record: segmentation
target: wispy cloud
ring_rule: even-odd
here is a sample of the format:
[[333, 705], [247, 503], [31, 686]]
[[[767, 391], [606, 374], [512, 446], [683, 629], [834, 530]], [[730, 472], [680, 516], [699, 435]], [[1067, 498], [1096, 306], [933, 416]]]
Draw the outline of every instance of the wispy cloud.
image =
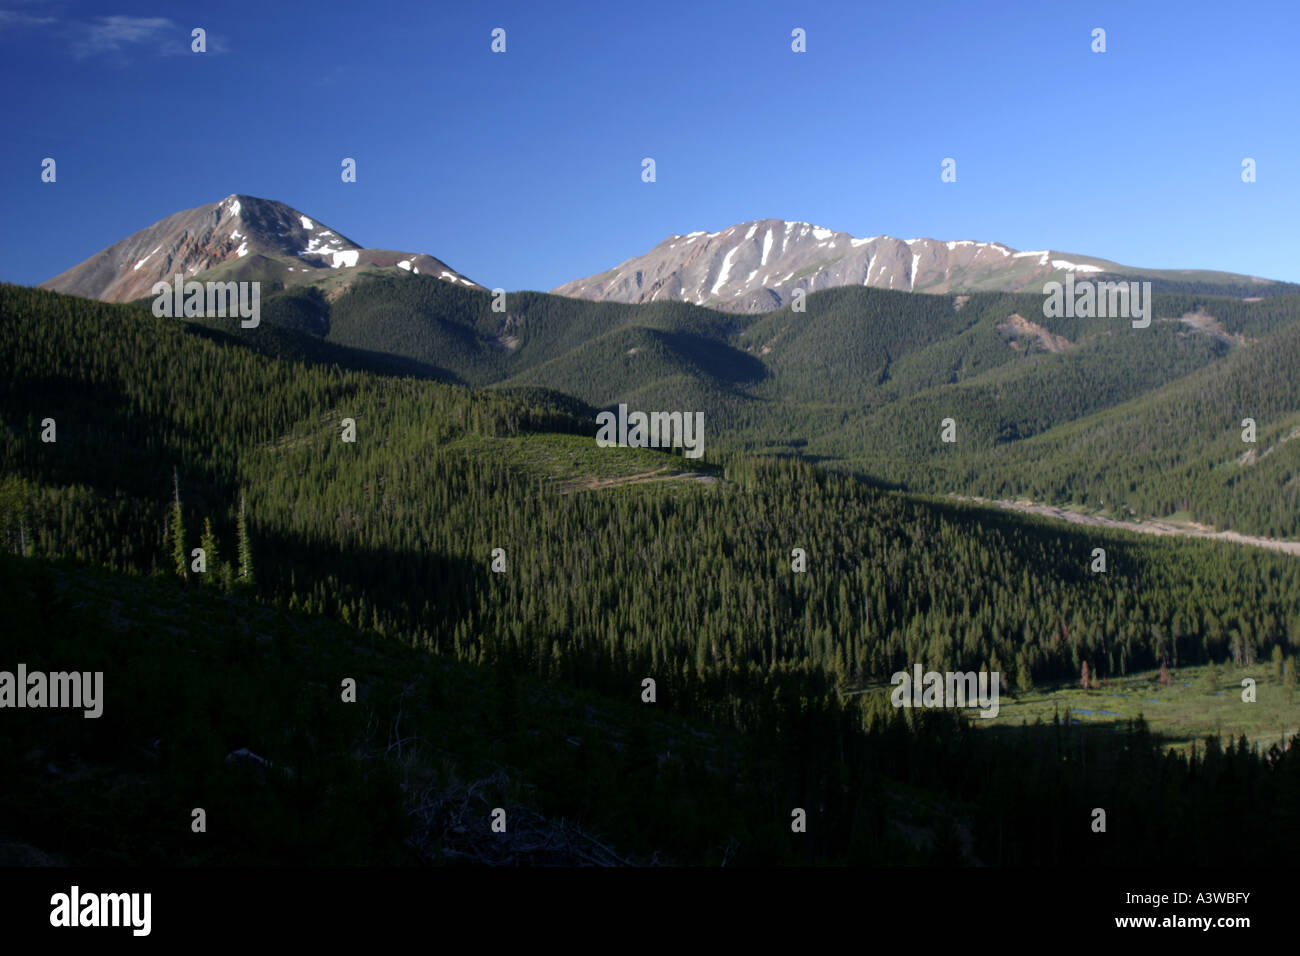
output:
[[[191, 52], [191, 28], [182, 26], [167, 17], [143, 17], [123, 15], [101, 16], [88, 21], [64, 19], [55, 16], [34, 14], [12, 9], [0, 9], [0, 34], [24, 28], [56, 28], [67, 44], [67, 48], [77, 60], [100, 55], [108, 56], [140, 54], [181, 55]], [[206, 38], [206, 53], [221, 53], [227, 50], [221, 38], [209, 34]]]
[[57, 22], [57, 18], [50, 16], [39, 16], [12, 10], [0, 10], [0, 31], [12, 28], [52, 25]]
[[185, 44], [185, 34], [172, 20], [162, 17], [135, 17], [118, 15], [97, 18], [93, 23], [74, 24], [74, 40], [71, 47], [74, 57], [83, 58], [97, 54], [118, 53], [131, 48], [144, 47], [160, 53], [168, 53], [168, 47]]

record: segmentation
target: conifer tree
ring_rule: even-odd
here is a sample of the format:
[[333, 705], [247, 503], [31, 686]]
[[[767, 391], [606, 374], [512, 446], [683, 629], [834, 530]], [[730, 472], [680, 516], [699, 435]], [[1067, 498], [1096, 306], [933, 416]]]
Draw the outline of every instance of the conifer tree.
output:
[[218, 552], [218, 543], [212, 528], [210, 518], [205, 518], [203, 532], [201, 536], [200, 545], [204, 553], [206, 569], [203, 584], [210, 586], [215, 586], [220, 582], [222, 574], [222, 568]]
[[1032, 691], [1033, 687], [1032, 674], [1031, 676], [1030, 669], [1025, 660], [1023, 654], [1017, 654], [1016, 692], [1019, 694], [1026, 694]]
[[172, 543], [172, 549], [176, 572], [182, 580], [188, 580], [188, 566], [184, 540], [185, 535], [184, 531], [183, 516], [179, 493], [178, 471], [174, 468], [173, 473], [174, 497], [170, 520], [169, 533]]
[[245, 586], [251, 586], [253, 582], [253, 562], [247, 524], [245, 500], [241, 492], [240, 501], [240, 508], [237, 526], [237, 543], [239, 567], [238, 581]]

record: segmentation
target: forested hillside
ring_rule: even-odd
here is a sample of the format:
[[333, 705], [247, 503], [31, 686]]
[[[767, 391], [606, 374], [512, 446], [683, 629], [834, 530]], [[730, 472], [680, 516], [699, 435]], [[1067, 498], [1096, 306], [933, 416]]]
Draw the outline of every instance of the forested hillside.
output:
[[[123, 576], [121, 609], [100, 607], [99, 629], [104, 615], [145, 616], [170, 593], [202, 612], [176, 611], [176, 635], [208, 616], [243, 673], [281, 645], [239, 638], [247, 615], [282, 614], [268, 634], [329, 618], [342, 647], [357, 641], [381, 655], [433, 655], [505, 683], [491, 697], [506, 727], [483, 731], [519, 781], [538, 785], [525, 804], [618, 834], [629, 855], [691, 861], [774, 861], [1133, 862], [1160, 846], [1193, 861], [1296, 852], [1300, 748], [1259, 755], [1246, 745], [1169, 758], [1141, 727], [1117, 736], [1062, 724], [1014, 735], [972, 731], [961, 715], [902, 714], [877, 694], [850, 695], [920, 661], [928, 670], [999, 670], [1005, 692], [1089, 670], [1099, 678], [1163, 664], [1295, 657], [1300, 647], [1300, 564], [1284, 556], [1204, 542], [1173, 542], [1071, 529], [893, 494], [801, 462], [763, 460], [710, 448], [700, 475], [678, 455], [600, 448], [602, 468], [627, 483], [576, 482], [594, 445], [588, 408], [541, 390], [476, 391], [423, 378], [368, 372], [366, 355], [336, 367], [308, 334], [284, 329], [263, 340], [153, 317], [147, 311], [1, 285], [0, 528], [12, 601], [24, 610], [7, 654], [34, 652], [50, 586], [49, 561], [69, 575], [91, 567]], [[609, 701], [610, 713], [580, 744], [533, 740], [521, 713], [545, 713], [574, 693]], [[706, 734], [744, 734], [755, 743], [718, 751], [622, 745], [648, 707]], [[326, 780], [344, 750], [271, 737], [272, 762], [324, 761]], [[337, 684], [285, 651], [277, 680], [321, 682], [320, 708], [338, 701]], [[1125, 821], [1104, 845], [1088, 841], [1087, 810], [1107, 799]], [[135, 633], [122, 653], [150, 669], [178, 651]], [[689, 336], [701, 310], [666, 306], [661, 334]], [[479, 723], [483, 706], [443, 693], [430, 708]], [[790, 807], [817, 807], [809, 841], [790, 843]], [[1221, 812], [1230, 812], [1249, 832], [1202, 842]], [[402, 800], [382, 773], [363, 785], [380, 802]], [[233, 737], [202, 744], [209, 762], [243, 743]], [[908, 842], [902, 820], [921, 815], [930, 837]], [[635, 781], [636, 798], [600, 788], [599, 780]], [[184, 557], [201, 542], [209, 557], [202, 575]], [[398, 689], [379, 686], [367, 703], [383, 709]], [[1095, 547], [1107, 549], [1107, 573], [1089, 571]], [[791, 571], [793, 548], [807, 550], [808, 572]], [[656, 681], [656, 703], [640, 702], [645, 678]], [[56, 600], [71, 615], [80, 584]], [[747, 793], [721, 824], [718, 805]], [[148, 720], [133, 712], [131, 734], [145, 734]], [[390, 850], [410, 836], [394, 822]], [[286, 719], [261, 708], [262, 727]], [[578, 775], [567, 789], [546, 774]], [[444, 367], [433, 352], [414, 360]], [[41, 440], [53, 418], [57, 441]]]
[[[529, 292], [494, 294], [419, 276], [361, 277], [340, 293], [302, 287], [268, 297], [264, 326], [309, 333], [287, 339], [258, 329], [267, 354], [324, 360], [334, 344], [339, 365], [477, 386], [526, 385], [562, 392], [598, 408], [623, 402], [645, 408], [705, 411], [711, 449], [802, 456], [889, 486], [928, 492], [1003, 497], [1023, 496], [1130, 517], [1174, 515], [1255, 535], [1300, 536], [1291, 434], [1300, 423], [1300, 384], [1292, 372], [1300, 296], [1272, 296], [1255, 301], [1181, 293], [1155, 295], [1151, 327], [1136, 329], [1124, 318], [1044, 318], [1042, 295], [989, 293], [952, 297], [848, 287], [812, 294], [801, 312], [788, 307], [763, 315], [730, 315], [678, 302], [631, 305], [591, 302]], [[1254, 446], [1241, 441], [1242, 418], [1255, 419], [1259, 436]], [[941, 422], [956, 422], [956, 442], [941, 442]]]
[[[813, 453], [852, 447], [879, 449], [869, 460], [876, 475], [911, 487], [939, 492], [960, 489], [990, 497], [1030, 496], [1038, 500], [1143, 516], [1182, 513], [1207, 524], [1275, 537], [1300, 538], [1300, 418], [1300, 324], [1294, 324], [1225, 353], [1221, 359], [1178, 378], [1149, 364], [1135, 367], [1125, 362], [1126, 350], [1098, 348], [1093, 362], [1066, 363], [1054, 355], [1023, 373], [931, 390], [890, 406], [811, 444]], [[1212, 347], [1169, 328], [1151, 328], [1153, 341], [1165, 340], [1166, 369], [1196, 368], [1199, 353]], [[939, 422], [947, 416], [957, 423], [957, 442], [942, 444]], [[1255, 442], [1242, 440], [1248, 418], [1254, 424]], [[1103, 400], [1108, 389], [1117, 403]]]

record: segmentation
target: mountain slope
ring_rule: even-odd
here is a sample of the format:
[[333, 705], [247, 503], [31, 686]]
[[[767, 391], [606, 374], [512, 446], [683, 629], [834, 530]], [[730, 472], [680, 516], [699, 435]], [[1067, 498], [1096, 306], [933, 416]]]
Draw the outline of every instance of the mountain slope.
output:
[[[997, 446], [971, 446], [953, 463], [961, 485], [997, 496], [1024, 495], [1055, 503], [1162, 517], [1182, 513], [1212, 526], [1289, 539], [1300, 538], [1300, 420], [1300, 324], [1294, 324], [1123, 404], [1072, 420], [1023, 441]], [[1243, 419], [1255, 421], [1256, 441], [1243, 441]], [[933, 460], [926, 469], [932, 477], [949, 468]]]
[[[785, 308], [759, 316], [728, 314], [671, 300], [645, 304], [598, 303], [537, 293], [511, 293], [504, 313], [492, 312], [490, 294], [420, 277], [365, 279], [324, 308], [325, 341], [355, 349], [406, 356], [431, 374], [473, 385], [527, 385], [559, 390], [599, 408], [627, 402], [639, 408], [703, 410], [710, 452], [747, 451], [809, 456], [885, 483], [920, 491], [998, 496], [1030, 492], [1056, 504], [1076, 500], [1081, 477], [1095, 468], [1071, 450], [1082, 440], [1075, 424], [1086, 420], [1102, 427], [1098, 414], [1135, 402], [1138, 440], [1112, 446], [1101, 458], [1112, 475], [1143, 475], [1141, 482], [1107, 481], [1106, 507], [1128, 503], [1140, 513], [1166, 517], [1185, 498], [1196, 519], [1259, 534], [1297, 534], [1286, 495], [1272, 493], [1266, 477], [1285, 484], [1289, 445], [1248, 470], [1248, 494], [1233, 494], [1221, 508], [1208, 484], [1195, 496], [1158, 492], [1174, 475], [1169, 463], [1196, 457], [1213, 435], [1179, 426], [1165, 412], [1151, 417], [1143, 399], [1177, 383], [1190, 395], [1230, 367], [1247, 376], [1263, 356], [1286, 350], [1284, 332], [1300, 328], [1300, 295], [1252, 300], [1156, 294], [1150, 329], [1109, 318], [1045, 318], [1038, 294], [975, 293], [957, 298], [849, 286], [809, 295], [804, 313]], [[1295, 387], [1275, 370], [1259, 377], [1253, 392], [1261, 430], [1300, 410]], [[939, 422], [949, 416], [960, 423], [958, 446], [939, 443]]]
[[365, 249], [348, 238], [280, 202], [237, 194], [220, 201], [176, 213], [123, 239], [81, 263], [41, 284], [42, 288], [106, 301], [125, 302], [148, 296], [157, 281], [171, 282], [176, 274], [198, 279], [264, 281], [295, 285], [331, 276], [334, 269], [346, 274], [366, 266], [397, 269], [434, 276], [469, 286], [477, 285], [429, 255]]
[[[638, 859], [719, 863], [926, 861], [931, 854], [899, 840], [892, 819], [933, 828], [954, 817], [972, 833], [968, 862], [1131, 864], [1173, 846], [1183, 860], [1293, 858], [1296, 748], [1267, 760], [1242, 747], [1236, 762], [1177, 763], [1141, 730], [1062, 723], [1003, 734], [943, 710], [905, 716], [880, 685], [907, 663], [1001, 672], [1004, 693], [1037, 680], [1076, 680], [1081, 661], [1106, 679], [1170, 660], [1174, 669], [1239, 652], [1247, 663], [1292, 653], [1300, 634], [1300, 565], [1284, 555], [1061, 526], [886, 493], [797, 462], [765, 463], [734, 455], [714, 480], [639, 481], [669, 454], [594, 446], [588, 420], [529, 398], [271, 359], [240, 343], [143, 309], [0, 285], [0, 548], [0, 595], [13, 625], [0, 629], [2, 660], [103, 670], [113, 696], [102, 721], [26, 710], [0, 728], [0, 753], [16, 771], [0, 779], [0, 835], [66, 856], [85, 846], [130, 858], [353, 863], [463, 857], [465, 820], [505, 806], [512, 822], [567, 819]], [[1095, 803], [1126, 808], [1116, 819], [1143, 821], [1103, 847], [1078, 822]], [[163, 806], [207, 806], [223, 829], [200, 849]], [[1249, 809], [1244, 832], [1213, 827], [1228, 797]], [[808, 807], [813, 827], [792, 839], [786, 807]], [[465, 786], [489, 774], [488, 804], [467, 806]], [[1105, 575], [1086, 572], [1090, 548], [1105, 546], [1111, 566]], [[790, 573], [790, 548], [806, 546], [812, 574]], [[357, 705], [339, 706], [341, 678], [357, 679]], [[207, 551], [207, 573], [183, 561], [195, 541]], [[641, 703], [645, 676], [658, 680], [655, 707]], [[58, 421], [58, 442], [41, 441], [44, 416]], [[340, 440], [341, 417], [355, 419], [357, 441]], [[79, 798], [95, 791], [111, 795], [90, 813]], [[375, 808], [364, 827], [347, 829], [358, 808]], [[607, 460], [628, 481], [605, 483]], [[1061, 793], [1084, 794], [1062, 814]], [[490, 568], [499, 547], [509, 566]]]
[[796, 288], [809, 292], [850, 285], [914, 292], [1018, 291], [1040, 289], [1045, 282], [1070, 274], [1098, 278], [1143, 278], [1160, 282], [1162, 292], [1192, 285], [1206, 293], [1260, 295], [1300, 289], [1263, 279], [1218, 272], [1138, 269], [1097, 258], [1045, 250], [1017, 251], [999, 243], [965, 240], [944, 242], [926, 238], [901, 240], [883, 235], [862, 239], [804, 222], [765, 219], [734, 225], [720, 232], [673, 235], [645, 253], [602, 273], [568, 282], [551, 290], [556, 294], [593, 300], [638, 303], [672, 300], [687, 301], [729, 312], [767, 312], [790, 302]]
[[[716, 302], [737, 283], [730, 312], [679, 301], [690, 289], [638, 273], [639, 291], [614, 275], [602, 293], [648, 298], [647, 302], [594, 301], [532, 292], [510, 293], [500, 313], [492, 295], [430, 258], [363, 248], [282, 204], [238, 196], [164, 220], [57, 279], [106, 296], [129, 296], [178, 267], [202, 278], [269, 281], [263, 304], [266, 331], [242, 336], [268, 354], [474, 386], [527, 386], [560, 391], [598, 408], [628, 402], [644, 408], [704, 411], [710, 451], [791, 454], [826, 460], [876, 481], [920, 491], [999, 497], [1034, 493], [1055, 504], [1080, 503], [1081, 487], [1099, 485], [1067, 441], [1044, 444], [1059, 430], [1128, 403], [1223, 362], [1243, 348], [1300, 322], [1300, 295], [1217, 296], [1155, 293], [1153, 327], [1139, 331], [1111, 318], [1045, 318], [1037, 283], [1062, 270], [1101, 278], [1122, 267], [1100, 260], [1018, 253], [998, 244], [851, 238], [812, 226], [767, 220], [707, 236], [676, 237], [662, 250], [665, 269], [683, 257]], [[1259, 534], [1297, 534], [1287, 497], [1271, 494], [1265, 475], [1286, 484], [1290, 445], [1260, 461], [1228, 499], [1204, 483], [1195, 495], [1166, 488], [1198, 437], [1159, 418], [1121, 463], [1107, 452], [1110, 473], [1141, 475], [1082, 500], [1161, 517], [1186, 508], [1196, 519]], [[1027, 283], [1026, 291], [934, 295], [872, 286], [898, 284], [904, 274], [911, 285]], [[853, 279], [853, 284], [810, 292], [800, 312], [790, 306], [749, 311], [788, 278], [798, 288]], [[1219, 274], [1149, 273], [1157, 289], [1256, 281]], [[948, 416], [961, 421], [961, 447], [937, 446], [937, 423]], [[1264, 379], [1283, 418], [1295, 403], [1282, 377]], [[1032, 438], [1048, 454], [1018, 452]], [[1287, 286], [1270, 282], [1250, 291], [1277, 293]], [[111, 263], [137, 256], [122, 276]]]

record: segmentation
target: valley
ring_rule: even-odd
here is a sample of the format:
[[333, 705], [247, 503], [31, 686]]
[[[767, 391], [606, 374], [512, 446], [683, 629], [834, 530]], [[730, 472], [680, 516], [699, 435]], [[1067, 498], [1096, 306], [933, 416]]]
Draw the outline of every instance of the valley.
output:
[[[169, 218], [50, 282], [119, 303], [0, 284], [0, 354], [9, 373], [0, 401], [0, 535], [9, 603], [20, 611], [2, 649], [35, 667], [75, 655], [105, 674], [105, 731], [83, 742], [60, 722], [2, 739], [23, 783], [3, 796], [27, 858], [213, 862], [732, 863], [1127, 863], [1177, 842], [1186, 861], [1235, 859], [1232, 844], [1195, 844], [1241, 767], [1276, 781], [1251, 795], [1254, 833], [1274, 835], [1293, 796], [1300, 631], [1300, 441], [1300, 293], [1240, 277], [1151, 276], [1132, 323], [1106, 309], [1055, 309], [1025, 282], [1109, 282], [1111, 263], [969, 242], [919, 246], [911, 267], [949, 270], [920, 292], [893, 279], [850, 286], [815, 267], [820, 246], [862, 249], [868, 274], [893, 245], [772, 223], [745, 232], [764, 260], [793, 239], [799, 297], [685, 301], [687, 286], [627, 303], [608, 287], [566, 286], [575, 296], [487, 289], [421, 256], [364, 249], [284, 204], [237, 196]], [[52, 813], [107, 786], [136, 802], [159, 784], [235, 813], [234, 788], [255, 793], [259, 805], [219, 847], [199, 857], [138, 816], [131, 847], [54, 829]], [[263, 283], [259, 322], [159, 315], [136, 293], [150, 266], [195, 282]], [[899, 710], [888, 701], [888, 675], [910, 668], [997, 678], [987, 710]], [[1115, 845], [1086, 846], [1057, 806], [1062, 789], [1148, 817], [1178, 804], [1164, 825]], [[506, 847], [465, 836], [465, 817], [495, 806], [521, 823]], [[818, 806], [809, 839], [796, 846], [770, 808]], [[293, 787], [333, 807], [313, 822], [292, 817]], [[377, 809], [359, 835], [337, 833], [354, 799]], [[675, 237], [664, 253], [736, 239], [734, 232]], [[716, 249], [727, 270], [709, 280], [720, 294], [744, 255]], [[215, 669], [241, 689], [226, 702], [206, 677]], [[52, 646], [39, 641], [48, 614], [60, 623]], [[636, 797], [608, 790], [614, 779], [638, 781]], [[940, 781], [924, 768], [941, 753], [950, 772]], [[181, 675], [176, 690], [156, 684], [161, 667]], [[1257, 681], [1258, 700], [1237, 700], [1243, 679]], [[1011, 265], [972, 281], [974, 263]], [[184, 558], [201, 541], [206, 568]]]
[[[1287, 747], [1300, 637], [1300, 566], [1291, 555], [1224, 543], [1067, 524], [882, 487], [849, 470], [744, 450], [742, 436], [801, 413], [753, 397], [796, 365], [747, 365], [744, 334], [775, 332], [688, 306], [584, 306], [525, 292], [512, 307], [521, 344], [506, 357], [475, 341], [498, 323], [483, 293], [415, 276], [357, 284], [331, 307], [325, 335], [266, 318], [256, 330], [155, 317], [146, 309], [0, 284], [0, 354], [10, 374], [0, 400], [0, 525], [7, 604], [16, 610], [2, 650], [32, 667], [58, 671], [66, 658], [104, 674], [104, 731], [83, 740], [63, 723], [8, 725], [0, 746], [18, 768], [0, 798], [27, 854], [58, 859], [272, 863], [504, 861], [508, 856], [446, 828], [487, 801], [530, 823], [518, 853], [563, 819], [565, 854], [609, 847], [623, 861], [697, 863], [966, 863], [1131, 862], [1157, 846], [1187, 861], [1239, 859], [1239, 840], [1199, 840], [1245, 767], [1273, 782], [1248, 794], [1252, 859], [1295, 852], [1283, 833], [1297, 748]], [[950, 298], [832, 289], [824, 319], [854, 305], [917, 309], [918, 323], [886, 323], [858, 355], [893, 346], [899, 361], [956, 335], [984, 335], [998, 361], [958, 379], [972, 388], [1012, 382], [1060, 354], [1019, 361], [996, 330], [1010, 302], [973, 296], [957, 314]], [[196, 858], [156, 810], [131, 816], [129, 846], [54, 821], [107, 785], [128, 805], [156, 785], [240, 817], [239, 827]], [[1175, 707], [1113, 705], [1065, 690], [1084, 670], [1104, 687], [1144, 680], [1167, 659], [1176, 679], [1233, 666], [1260, 669], [1259, 703], [1221, 714], [1189, 696]], [[707, 455], [596, 444], [597, 401], [626, 395], [645, 409], [667, 388], [677, 409], [706, 397]], [[941, 709], [902, 713], [882, 695], [850, 693], [919, 662], [928, 670], [1000, 673], [1004, 707], [992, 721]], [[834, 409], [850, 394], [937, 400], [921, 364], [868, 384], [848, 378], [803, 379], [802, 402]], [[1101, 802], [1161, 824], [1101, 845], [1058, 810], [1063, 786], [1085, 807]], [[360, 348], [331, 338], [397, 293], [416, 296]], [[1267, 315], [1217, 308], [1225, 327], [1285, 336], [1289, 314], [1280, 298]], [[1155, 322], [1192, 368], [1216, 370], [1220, 347]], [[575, 328], [590, 355], [624, 356], [575, 380], [565, 357]], [[818, 807], [798, 844], [771, 807]], [[1260, 742], [1250, 746], [1187, 746], [1216, 727]], [[324, 814], [295, 821], [291, 800], [306, 787], [324, 801]], [[366, 827], [344, 838], [337, 829], [354, 799], [372, 808]], [[242, 749], [297, 775], [286, 780], [226, 759]], [[178, 555], [202, 537], [212, 574], [198, 574]], [[645, 356], [677, 374], [645, 378], [628, 362]], [[357, 676], [357, 704], [338, 704], [340, 678]], [[460, 347], [385, 351], [392, 343], [439, 341]], [[1088, 572], [1096, 546], [1107, 550], [1107, 573]], [[58, 442], [41, 441], [41, 419], [58, 422]], [[1091, 712], [1064, 726], [1051, 718], [1067, 708]], [[342, 418], [355, 422], [355, 443], [339, 440]], [[955, 827], [970, 837], [957, 848], [941, 837]], [[658, 684], [655, 704], [640, 696], [647, 676]], [[1285, 460], [1287, 441], [1253, 467]], [[591, 325], [624, 321], [588, 341]], [[1084, 328], [1053, 332], [1087, 344]]]
[[[1044, 317], [1042, 296], [973, 292], [959, 309], [950, 297], [847, 288], [811, 294], [804, 314], [785, 309], [758, 316], [729, 316], [685, 303], [634, 305], [591, 303], [528, 292], [506, 294], [504, 313], [492, 311], [493, 296], [426, 278], [363, 280], [333, 302], [314, 301], [315, 325], [284, 319], [330, 343], [410, 362], [425, 375], [474, 387], [539, 387], [573, 396], [595, 409], [688, 407], [704, 414], [709, 440], [720, 452], [796, 456], [891, 487], [932, 494], [954, 493], [987, 498], [1027, 497], [1085, 511], [1120, 504], [1157, 522], [1181, 511], [1200, 524], [1253, 537], [1300, 538], [1300, 487], [1288, 478], [1300, 465], [1300, 446], [1284, 440], [1300, 423], [1292, 376], [1300, 341], [1300, 296], [1275, 296], [1248, 303], [1239, 299], [1154, 294], [1150, 328], [1132, 328], [1101, 316]], [[286, 292], [267, 300], [269, 322], [299, 307], [305, 293]], [[1259, 423], [1256, 444], [1242, 443], [1240, 422], [1248, 416]], [[957, 423], [957, 442], [940, 442], [940, 423], [950, 417]], [[510, 349], [498, 344], [504, 328], [513, 339]]]
[[[1285, 939], [1300, 846], [1300, 261], [1295, 257], [1300, 145], [1292, 104], [1300, 5], [1267, 0], [1234, 17], [1208, 4], [897, 4], [262, 4], [180, 7], [0, 0], [0, 71], [10, 92], [0, 163], [0, 922], [16, 953], [147, 936], [174, 950], [201, 943], [309, 949], [466, 935], [618, 941], [632, 928], [670, 946], [725, 920], [729, 943], [802, 944], [831, 911], [859, 921], [876, 944], [915, 946], [918, 927], [973, 940], [1159, 941]], [[159, 99], [198, 119], [160, 123]]]

